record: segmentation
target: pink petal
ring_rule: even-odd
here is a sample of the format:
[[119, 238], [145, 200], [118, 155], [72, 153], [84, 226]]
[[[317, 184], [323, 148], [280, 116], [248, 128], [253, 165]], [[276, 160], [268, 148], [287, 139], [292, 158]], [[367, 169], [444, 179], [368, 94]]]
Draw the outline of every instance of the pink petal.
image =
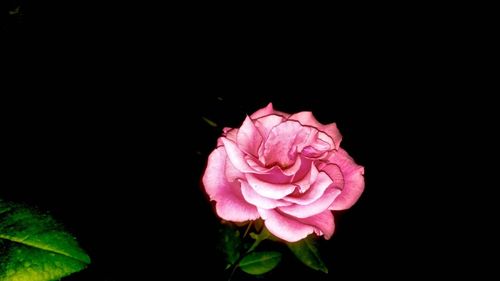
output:
[[218, 216], [225, 220], [230, 221], [237, 222], [241, 222], [258, 219], [260, 216], [258, 212], [256, 207], [250, 204], [245, 202], [241, 194], [237, 194], [229, 192], [227, 194], [216, 202], [216, 212]]
[[223, 130], [223, 136], [224, 136], [230, 140], [236, 142], [237, 136], [239, 129], [226, 127]]
[[227, 183], [227, 182], [224, 176], [225, 168], [225, 163], [226, 153], [223, 147], [217, 147], [209, 156], [207, 166], [204, 174], [202, 180], [205, 190], [209, 196], [211, 200], [215, 200], [217, 196], [221, 189], [221, 185], [223, 188]]
[[288, 168], [282, 169], [282, 168], [278, 166], [284, 175], [291, 176], [295, 176], [299, 169], [300, 169], [302, 160], [300, 157], [296, 157], [296, 158], [292, 165], [287, 167]]
[[270, 115], [262, 117], [258, 119], [254, 120], [256, 128], [258, 129], [261, 135], [266, 140], [269, 134], [269, 133], [274, 127], [278, 125], [284, 121], [284, 119], [282, 116], [273, 114], [274, 115]]
[[333, 180], [330, 178], [326, 172], [319, 172], [315, 180], [309, 189], [305, 193], [296, 195], [294, 194], [288, 196], [282, 199], [290, 202], [301, 205], [307, 205], [317, 200], [324, 194], [325, 190], [333, 184]]
[[248, 173], [246, 176], [247, 181], [252, 188], [261, 196], [273, 199], [280, 199], [291, 193], [295, 190], [295, 185], [291, 184], [277, 184], [264, 181], [260, 180], [259, 178], [252, 174]]
[[299, 168], [295, 173], [293, 177], [293, 181], [295, 182], [300, 180], [309, 175], [311, 171], [313, 165], [313, 161], [312, 160], [305, 157], [299, 156], [299, 157], [296, 162], [299, 162], [300, 160], [300, 164], [301, 164]]
[[[234, 142], [236, 142], [237, 137], [238, 129], [228, 128], [230, 127], [225, 127], [223, 130], [223, 137], [225, 137], [230, 140]], [[218, 138], [217, 142], [217, 146], [221, 146], [223, 145], [222, 138]]]
[[312, 112], [306, 111], [296, 113], [290, 116], [289, 119], [299, 121], [301, 124], [311, 126], [319, 129], [319, 130], [324, 132], [332, 138], [337, 149], [339, 147], [342, 139], [342, 137], [335, 123], [327, 124], [329, 125], [324, 125], [317, 121], [315, 117], [313, 116]]
[[[263, 170], [259, 170], [259, 173], [256, 173], [256, 176], [261, 180], [267, 182], [278, 184], [282, 184], [291, 183], [294, 176], [295, 175], [285, 175], [282, 169], [278, 166], [273, 166], [275, 167], [269, 168], [268, 167], [267, 171]], [[250, 164], [251, 160], [249, 160]], [[249, 166], [253, 167], [252, 165]]]
[[256, 219], [260, 217], [256, 207], [246, 202], [243, 197], [238, 183], [230, 183], [225, 179], [226, 153], [223, 147], [219, 147], [210, 154], [205, 172], [202, 179], [204, 187], [211, 200], [216, 200], [216, 212], [223, 219], [231, 221], [239, 222]]
[[239, 130], [237, 134], [237, 143], [239, 148], [247, 153], [258, 157], [258, 151], [263, 139], [250, 117], [247, 116], [245, 120]]
[[237, 169], [241, 172], [246, 173], [254, 173], [258, 174], [263, 173], [268, 173], [273, 168], [262, 167], [261, 163], [258, 163], [258, 160], [252, 159], [252, 155], [247, 155], [242, 151], [239, 148], [236, 143], [221, 136], [221, 141], [227, 153], [229, 159], [236, 169]]
[[274, 110], [273, 114], [280, 115], [287, 119], [291, 114], [280, 111]]
[[350, 208], [360, 197], [364, 189], [364, 167], [357, 165], [352, 158], [348, 155], [346, 151], [340, 148], [337, 152], [331, 155], [329, 161], [339, 166], [343, 174], [344, 186], [340, 194], [332, 204], [330, 207], [331, 210], [342, 210]]
[[309, 170], [307, 174], [299, 180], [293, 181], [292, 183], [298, 187], [298, 191], [301, 195], [302, 194], [309, 190], [311, 186], [311, 184], [315, 182], [317, 178], [318, 174], [318, 172], [317, 168], [313, 165], [311, 165]]
[[271, 198], [264, 197], [260, 195], [256, 192], [254, 190], [247, 182], [243, 181], [241, 181], [241, 188], [242, 194], [245, 199], [248, 203], [252, 204], [260, 208], [267, 209], [271, 209], [282, 206], [287, 206], [291, 204], [292, 203], [281, 200], [269, 199]]
[[[311, 159], [304, 158], [299, 156], [294, 164], [290, 167], [284, 170], [280, 166], [275, 166], [271, 168], [266, 171], [260, 170], [257, 176], [260, 180], [273, 183], [280, 184], [293, 183], [296, 185], [300, 185], [301, 192], [304, 192], [306, 185], [302, 184], [304, 180], [309, 180], [312, 163]], [[248, 160], [248, 162], [252, 168], [256, 169], [249, 163], [253, 160]]]
[[345, 183], [343, 174], [340, 167], [337, 165], [332, 163], [328, 163], [320, 166], [320, 170], [328, 174], [329, 178], [333, 181], [332, 186], [337, 188], [341, 190], [344, 188]]
[[334, 145], [330, 145], [330, 144], [320, 139], [318, 139], [310, 145], [305, 147], [304, 148], [301, 153], [304, 157], [306, 157], [310, 159], [319, 159], [325, 157], [328, 152], [334, 149]]
[[266, 167], [257, 159], [250, 157], [252, 156], [247, 155], [245, 158], [248, 165], [254, 170], [253, 173], [256, 174], [263, 175], [271, 173], [277, 167]]
[[315, 133], [313, 128], [309, 127], [304, 127], [299, 123], [295, 121], [286, 121], [274, 127], [270, 132], [263, 144], [263, 152], [261, 161], [267, 165], [265, 166], [278, 165], [285, 168], [291, 166], [294, 162], [298, 154], [306, 144], [310, 142], [311, 136]]
[[269, 103], [267, 106], [258, 110], [250, 116], [253, 119], [255, 119], [275, 113], [274, 112], [274, 111], [272, 103]]
[[302, 223], [296, 219], [284, 215], [273, 209], [268, 210], [266, 209], [258, 208], [258, 211], [263, 219], [268, 230], [274, 235], [280, 238], [289, 242], [295, 242], [300, 240], [306, 237], [315, 231], [314, 227], [310, 225]]
[[225, 176], [227, 181], [231, 183], [232, 182], [236, 182], [241, 179], [245, 179], [245, 174], [240, 171], [234, 167], [234, 166], [228, 158], [226, 156], [225, 164], [226, 162], [225, 169]]
[[254, 169], [251, 168], [246, 161], [244, 152], [242, 152], [234, 142], [226, 138], [222, 137], [220, 138], [223, 144], [228, 157], [232, 164], [240, 171], [245, 173], [248, 172], [254, 172]]
[[288, 206], [281, 207], [277, 208], [284, 213], [299, 218], [306, 218], [311, 216], [316, 215], [328, 209], [337, 197], [342, 192], [338, 188], [331, 187], [326, 190], [320, 198], [313, 202], [307, 205], [302, 205], [296, 204]]
[[321, 131], [318, 134], [318, 139], [322, 141], [322, 142], [318, 142], [317, 146], [318, 145], [319, 146], [319, 143], [320, 143], [324, 146], [322, 147], [318, 147], [319, 148], [317, 149], [326, 150], [332, 150], [338, 148], [338, 144], [341, 144], [340, 143], [340, 140], [337, 145], [334, 139], [329, 135]]
[[334, 232], [335, 227], [333, 215], [331, 211], [325, 209], [325, 211], [317, 215], [306, 218], [300, 219], [299, 221], [305, 224], [313, 226], [315, 229], [315, 233], [320, 236], [324, 235], [325, 239], [330, 239]]

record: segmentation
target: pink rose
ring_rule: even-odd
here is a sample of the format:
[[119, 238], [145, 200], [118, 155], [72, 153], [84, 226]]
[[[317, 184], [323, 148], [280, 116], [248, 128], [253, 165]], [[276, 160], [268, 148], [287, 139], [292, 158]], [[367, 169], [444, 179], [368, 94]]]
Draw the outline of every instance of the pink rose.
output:
[[298, 241], [313, 233], [329, 239], [334, 231], [334, 220], [331, 210], [343, 210], [349, 208], [357, 201], [364, 189], [364, 168], [356, 164], [346, 151], [340, 148], [341, 135], [335, 124], [324, 125], [318, 122], [311, 112], [300, 112], [292, 115], [274, 110], [271, 104], [247, 117], [239, 129], [224, 128], [222, 137], [218, 138], [218, 147], [210, 154], [203, 179], [204, 187], [211, 200], [216, 201], [216, 212], [223, 219], [235, 222], [240, 222], [262, 218], [268, 230], [276, 236], [290, 242]]

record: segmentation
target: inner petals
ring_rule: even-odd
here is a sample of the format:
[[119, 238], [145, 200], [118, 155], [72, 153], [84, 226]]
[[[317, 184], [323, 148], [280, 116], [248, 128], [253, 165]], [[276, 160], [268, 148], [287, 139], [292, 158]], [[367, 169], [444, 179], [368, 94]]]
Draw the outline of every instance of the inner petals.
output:
[[312, 164], [309, 170], [308, 174], [301, 179], [293, 182], [298, 188], [299, 189], [295, 191], [299, 193], [300, 194], [302, 194], [308, 191], [311, 186], [311, 184], [316, 182], [318, 176], [318, 172], [317, 168], [313, 165]]
[[255, 126], [259, 131], [262, 137], [265, 139], [268, 137], [269, 133], [272, 129], [273, 128], [283, 122], [283, 117], [279, 115], [273, 114], [270, 115], [266, 116], [254, 120], [254, 124]]
[[274, 167], [267, 169], [267, 171], [263, 171], [256, 174], [255, 175], [257, 178], [263, 181], [270, 182], [278, 184], [282, 184], [291, 183], [293, 179], [294, 175], [288, 175], [284, 174], [283, 170], [278, 166], [274, 166]]
[[329, 125], [324, 125], [316, 120], [312, 113], [308, 111], [304, 111], [302, 112], [296, 113], [290, 116], [289, 119], [299, 121], [301, 124], [311, 126], [319, 129], [320, 131], [324, 132], [333, 140], [335, 149], [338, 149], [342, 140], [342, 136], [339, 131], [335, 123], [327, 124]]
[[245, 173], [248, 172], [252, 172], [254, 171], [248, 164], [245, 159], [245, 154], [238, 148], [237, 144], [227, 138], [221, 137], [221, 142], [222, 142], [227, 153], [227, 156], [234, 166], [236, 168], [240, 171]]
[[261, 157], [266, 166], [271, 166], [276, 165], [285, 169], [293, 165], [297, 157], [297, 154], [300, 153], [304, 146], [310, 143], [312, 138], [318, 131], [310, 127], [305, 127], [296, 121], [286, 121], [272, 128], [272, 129], [264, 143], [263, 149]]
[[333, 180], [329, 176], [327, 173], [322, 171], [317, 176], [314, 182], [308, 190], [302, 194], [295, 194], [295, 193], [284, 198], [287, 201], [292, 202], [296, 204], [303, 205], [307, 205], [319, 199], [324, 194], [325, 190], [333, 184]]

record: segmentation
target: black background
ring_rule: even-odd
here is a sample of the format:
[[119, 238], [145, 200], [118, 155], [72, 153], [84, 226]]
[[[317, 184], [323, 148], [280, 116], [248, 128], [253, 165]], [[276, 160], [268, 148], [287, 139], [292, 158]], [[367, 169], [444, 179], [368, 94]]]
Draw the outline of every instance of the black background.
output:
[[[402, 26], [401, 19], [360, 22], [354, 19], [332, 23], [329, 16], [294, 17], [296, 21], [282, 21], [271, 14], [258, 19], [240, 13], [208, 13], [202, 6], [185, 9], [124, 6], [36, 4], [21, 2], [24, 8], [21, 17], [2, 19], [2, 30], [6, 45], [3, 91], [9, 93], [2, 104], [3, 171], [0, 197], [48, 210], [76, 236], [93, 261], [90, 267], [66, 280], [153, 280], [174, 278], [178, 274], [196, 278], [197, 274], [216, 280], [223, 280], [223, 261], [216, 250], [218, 220], [199, 183], [209, 153], [214, 147], [223, 127], [238, 127], [247, 115], [273, 101], [276, 109], [287, 112], [311, 110], [322, 123], [336, 122], [344, 136], [343, 146], [366, 171], [366, 190], [357, 204], [348, 211], [336, 213], [336, 232], [331, 240], [321, 244], [322, 254], [330, 270], [328, 275], [313, 272], [289, 258], [264, 280], [283, 280], [303, 276], [310, 280], [341, 280], [365, 277], [398, 278], [479, 274], [473, 267], [477, 255], [469, 252], [479, 248], [470, 238], [477, 228], [478, 217], [470, 214], [475, 197], [469, 195], [470, 181], [479, 177], [469, 170], [467, 145], [481, 129], [468, 130], [476, 103], [456, 92], [477, 90], [475, 83], [460, 74], [466, 59], [457, 60], [454, 48], [445, 43], [452, 35], [449, 29], [418, 29], [410, 21]], [[219, 127], [210, 127], [201, 117], [212, 119]]]
[[[119, 280], [133, 274], [145, 279], [199, 272], [223, 281], [223, 262], [216, 250], [218, 221], [200, 186], [200, 180], [208, 154], [214, 147], [222, 126], [238, 127], [246, 115], [272, 101], [277, 109], [290, 112], [312, 110], [320, 121], [326, 123], [336, 121], [344, 137], [343, 145], [358, 162], [366, 167], [366, 191], [354, 208], [336, 214], [337, 231], [330, 241], [322, 243], [321, 249], [330, 271], [329, 276], [312, 272], [288, 257], [277, 271], [268, 276], [270, 281], [304, 274], [312, 280], [328, 280], [332, 278], [372, 276], [401, 276], [421, 274], [444, 266], [439, 261], [454, 250], [454, 239], [446, 235], [459, 219], [447, 211], [454, 203], [440, 201], [440, 194], [447, 188], [446, 179], [435, 177], [433, 164], [420, 165], [425, 161], [410, 161], [414, 157], [431, 157], [435, 162], [440, 159], [426, 153], [425, 148], [419, 147], [403, 124], [382, 112], [365, 111], [358, 99], [331, 86], [331, 94], [318, 95], [316, 91], [304, 89], [296, 94], [217, 94], [174, 101], [166, 95], [161, 99], [146, 100], [140, 98], [124, 101], [120, 98], [73, 103], [36, 103], [28, 107], [24, 101], [12, 116], [7, 133], [8, 147], [1, 198], [31, 205], [50, 211], [74, 233], [93, 259], [92, 266], [67, 280]], [[216, 129], [204, 122], [202, 116], [211, 119], [219, 125]], [[425, 256], [424, 266], [412, 260]], [[422, 128], [410, 121], [411, 131]], [[422, 189], [444, 188], [434, 192], [423, 192]], [[399, 113], [399, 118], [408, 116]]]

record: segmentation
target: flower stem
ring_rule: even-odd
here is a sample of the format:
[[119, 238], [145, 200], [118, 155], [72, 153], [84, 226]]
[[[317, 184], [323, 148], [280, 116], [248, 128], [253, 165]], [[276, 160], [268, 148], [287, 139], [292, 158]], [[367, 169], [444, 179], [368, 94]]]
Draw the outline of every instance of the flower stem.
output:
[[[270, 237], [270, 232], [264, 227], [261, 232], [257, 235], [256, 235], [253, 233], [250, 234], [252, 238], [256, 239], [255, 240], [251, 247], [248, 249], [246, 253], [250, 253], [252, 251], [263, 241]], [[255, 235], [252, 235], [253, 234]]]
[[253, 221], [251, 221], [248, 225], [246, 229], [242, 238], [243, 239], [246, 237], [250, 229], [253, 224]]
[[[250, 233], [250, 237], [254, 239], [255, 240], [251, 247], [247, 250], [245, 254], [247, 254], [255, 250], [260, 243], [270, 237], [271, 237], [271, 233], [268, 231], [266, 227], [265, 228], [264, 226], [259, 234], [255, 234], [254, 232]], [[232, 264], [232, 268], [228, 281], [231, 281], [235, 273], [237, 268], [239, 267], [239, 263], [243, 258], [245, 256], [240, 256], [237, 260], [237, 261]], [[253, 224], [252, 220], [248, 225], [243, 235], [242, 239], [245, 239], [249, 232]]]
[[233, 268], [229, 276], [229, 277], [228, 281], [232, 281], [231, 280], [238, 266], [238, 264], [236, 264]]

